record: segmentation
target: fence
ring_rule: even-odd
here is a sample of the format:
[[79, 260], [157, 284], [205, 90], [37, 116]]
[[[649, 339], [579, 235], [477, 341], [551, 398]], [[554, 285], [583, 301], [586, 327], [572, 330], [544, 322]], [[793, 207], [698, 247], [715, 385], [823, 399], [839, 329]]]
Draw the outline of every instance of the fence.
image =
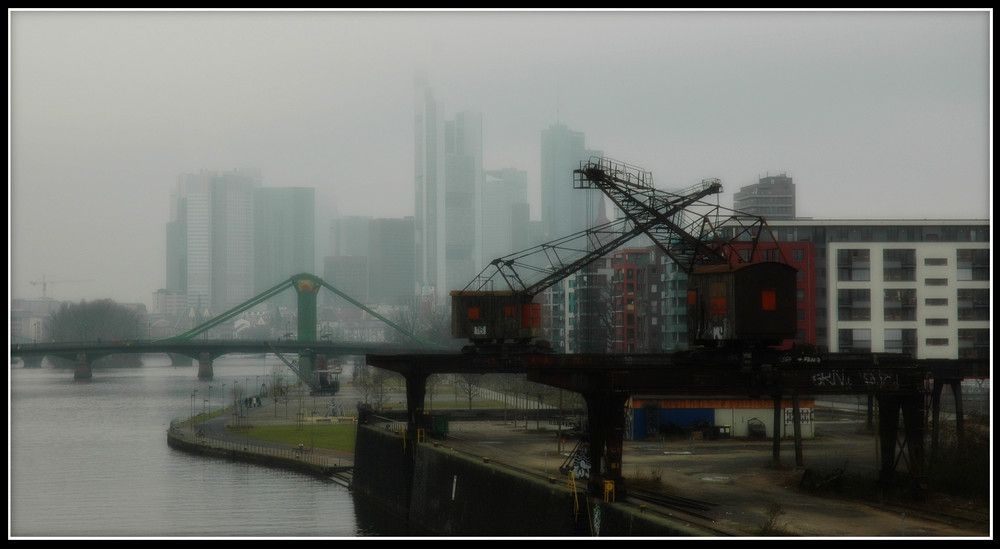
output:
[[350, 468], [342, 464], [340, 458], [323, 454], [303, 445], [297, 447], [277, 444], [270, 444], [248, 438], [240, 439], [238, 435], [220, 436], [206, 436], [200, 431], [192, 431], [190, 421], [172, 420], [169, 429], [169, 434], [174, 440], [183, 442], [185, 446], [197, 448], [204, 453], [234, 457], [241, 457], [249, 461], [262, 461], [297, 469], [305, 468], [327, 473]]

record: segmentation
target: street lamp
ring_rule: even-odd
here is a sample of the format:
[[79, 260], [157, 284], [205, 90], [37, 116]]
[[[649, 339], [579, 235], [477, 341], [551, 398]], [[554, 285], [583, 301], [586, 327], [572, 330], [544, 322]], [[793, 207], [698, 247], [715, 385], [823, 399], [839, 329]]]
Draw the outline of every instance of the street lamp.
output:
[[193, 420], [194, 414], [194, 402], [197, 391], [195, 388], [192, 392], [191, 397], [191, 409], [190, 420], [192, 432], [194, 429], [194, 424]]
[[237, 392], [238, 388], [238, 380], [234, 380], [233, 389], [233, 401], [234, 405], [233, 408], [234, 422], [239, 426], [239, 408]]

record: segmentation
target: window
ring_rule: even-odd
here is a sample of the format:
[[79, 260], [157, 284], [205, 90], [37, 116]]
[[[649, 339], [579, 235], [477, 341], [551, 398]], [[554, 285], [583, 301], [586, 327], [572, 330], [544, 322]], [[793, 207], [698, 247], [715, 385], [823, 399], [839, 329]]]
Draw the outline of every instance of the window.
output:
[[843, 321], [858, 320], [871, 320], [871, 301], [869, 289], [842, 289], [838, 291], [838, 319]]
[[840, 352], [869, 352], [871, 349], [871, 329], [840, 329], [838, 335]]
[[948, 278], [925, 278], [925, 286], [948, 286]]
[[961, 281], [982, 281], [989, 280], [990, 269], [989, 262], [989, 249], [957, 249], [957, 279]]
[[947, 266], [948, 262], [947, 258], [924, 258], [924, 266]]
[[959, 358], [986, 359], [990, 359], [990, 334], [988, 329], [958, 329]]
[[990, 307], [989, 298], [989, 289], [958, 289], [957, 294], [958, 303], [957, 310], [957, 316], [959, 321], [970, 320], [989, 320]]
[[762, 290], [761, 299], [761, 309], [765, 311], [772, 311], [776, 310], [776, 291], [774, 290], [764, 289], [766, 290]]
[[915, 289], [886, 289], [883, 296], [884, 314], [884, 320], [889, 321], [916, 320], [916, 302], [917, 298]]
[[925, 306], [947, 306], [949, 302], [948, 298], [925, 298]]
[[793, 249], [791, 252], [792, 262], [800, 262], [804, 261], [804, 250], [800, 249]]
[[928, 346], [948, 346], [949, 342], [948, 338], [927, 338], [924, 343]]
[[924, 320], [926, 326], [946, 326], [950, 323], [947, 318], [928, 318]]
[[838, 252], [837, 262], [838, 266], [838, 281], [866, 281], [870, 280], [870, 251], [866, 249], [840, 249]]
[[914, 249], [885, 249], [883, 252], [883, 280], [888, 281], [916, 281], [916, 254]]
[[886, 329], [884, 335], [884, 344], [885, 352], [894, 353], [901, 353], [908, 354], [912, 356], [916, 355], [917, 336], [916, 329]]

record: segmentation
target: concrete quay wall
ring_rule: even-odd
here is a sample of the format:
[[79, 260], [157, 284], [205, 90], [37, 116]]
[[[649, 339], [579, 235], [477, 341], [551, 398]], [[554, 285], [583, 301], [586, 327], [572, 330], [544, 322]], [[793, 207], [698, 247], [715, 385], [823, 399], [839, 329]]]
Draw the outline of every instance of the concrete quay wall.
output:
[[374, 427], [358, 426], [352, 487], [353, 492], [407, 523], [413, 535], [511, 537], [664, 536], [695, 536], [703, 534], [653, 516], [636, 513], [627, 507], [588, 498], [582, 485], [571, 491], [565, 479], [549, 480], [522, 473], [498, 463], [476, 458], [447, 449], [446, 444], [415, 443], [394, 432]]
[[196, 455], [251, 463], [294, 471], [323, 478], [327, 478], [350, 470], [351, 466], [323, 456], [290, 448], [281, 448], [264, 445], [247, 440], [235, 440], [201, 437], [190, 433], [189, 429], [172, 425], [167, 432], [167, 442], [169, 447]]

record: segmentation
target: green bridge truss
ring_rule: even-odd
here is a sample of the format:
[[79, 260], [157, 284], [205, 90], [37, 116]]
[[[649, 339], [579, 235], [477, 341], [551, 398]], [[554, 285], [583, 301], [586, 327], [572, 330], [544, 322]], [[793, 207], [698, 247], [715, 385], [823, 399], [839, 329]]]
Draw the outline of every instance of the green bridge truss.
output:
[[188, 341], [207, 331], [228, 321], [274, 296], [292, 287], [297, 293], [298, 318], [297, 323], [299, 341], [307, 342], [316, 341], [317, 331], [317, 297], [320, 289], [325, 288], [362, 310], [383, 322], [422, 347], [439, 348], [438, 344], [431, 342], [417, 336], [316, 276], [311, 274], [303, 273], [292, 276], [288, 279], [235, 307], [188, 331], [159, 341], [164, 342]]

